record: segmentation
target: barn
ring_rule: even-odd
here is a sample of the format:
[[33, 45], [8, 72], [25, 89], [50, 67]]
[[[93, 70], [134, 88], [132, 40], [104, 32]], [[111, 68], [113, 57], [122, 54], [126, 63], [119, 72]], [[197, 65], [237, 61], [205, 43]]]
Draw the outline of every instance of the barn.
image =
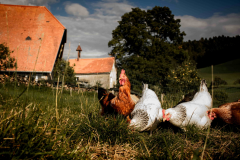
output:
[[24, 76], [28, 76], [33, 73], [35, 80], [44, 79], [51, 79], [54, 66], [56, 61], [62, 58], [63, 54], [64, 46], [66, 42], [67, 34], [67, 30], [45, 6], [32, 6], [14, 5], [0, 4], [0, 43], [5, 45], [9, 47], [10, 51], [13, 51], [10, 56], [15, 58], [17, 63], [17, 69], [10, 69], [6, 71], [0, 71], [0, 72], [15, 73]]
[[115, 66], [115, 59], [114, 57], [100, 58], [96, 58], [84, 59], [80, 58], [80, 52], [78, 51], [82, 51], [80, 45], [77, 47], [78, 55], [77, 59], [71, 59], [69, 60], [70, 64], [74, 69], [76, 76], [78, 85], [79, 84], [83, 84], [87, 86], [94, 86], [98, 83], [100, 83], [102, 87], [107, 88], [113, 88], [117, 83], [117, 70]]

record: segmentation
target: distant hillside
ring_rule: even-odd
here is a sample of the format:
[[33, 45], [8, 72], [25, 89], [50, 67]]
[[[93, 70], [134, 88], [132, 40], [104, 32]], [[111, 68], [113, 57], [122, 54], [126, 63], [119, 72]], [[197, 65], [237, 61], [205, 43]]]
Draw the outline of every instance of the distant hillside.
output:
[[[240, 78], [240, 59], [236, 59], [236, 60], [229, 61], [221, 64], [215, 65], [213, 66], [213, 70], [214, 76], [217, 76], [227, 81], [228, 85], [233, 85], [233, 82]], [[211, 66], [209, 66], [204, 68], [198, 69], [198, 73], [200, 77], [206, 79], [209, 84], [210, 84], [212, 76], [211, 73]]]
[[[216, 65], [214, 65], [214, 74], [232, 73], [237, 73], [237, 71], [240, 75], [240, 59], [237, 59], [230, 61]], [[198, 70], [201, 74], [204, 73], [210, 73], [211, 75], [211, 66], [203, 68], [202, 68]]]
[[[236, 60], [229, 61], [221, 64], [215, 65], [214, 64], [213, 69], [214, 77], [217, 76], [224, 80], [229, 84], [227, 85], [223, 85], [218, 88], [213, 89], [215, 90], [220, 90], [224, 91], [228, 94], [228, 98], [227, 102], [231, 102], [235, 101], [240, 98], [240, 84], [236, 85], [233, 85], [233, 82], [240, 78], [240, 59], [236, 59]], [[212, 80], [211, 67], [211, 66], [203, 68], [197, 70], [199, 75], [202, 79], [206, 79], [208, 86], [210, 86]]]

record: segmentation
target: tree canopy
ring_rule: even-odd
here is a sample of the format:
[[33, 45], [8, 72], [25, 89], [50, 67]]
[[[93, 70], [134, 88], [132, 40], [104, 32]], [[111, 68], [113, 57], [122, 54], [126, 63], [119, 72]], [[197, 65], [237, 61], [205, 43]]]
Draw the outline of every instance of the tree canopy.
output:
[[[183, 36], [186, 34], [180, 31], [180, 19], [175, 19], [174, 16], [168, 7], [161, 7], [157, 6], [150, 10], [142, 10], [138, 8], [133, 8], [131, 12], [124, 14], [116, 29], [112, 33], [112, 40], [109, 41], [108, 46], [113, 48], [109, 54], [110, 55], [115, 57], [118, 69], [125, 69], [133, 87], [132, 89], [139, 90], [142, 82], [154, 85], [159, 85], [163, 88], [169, 87], [170, 84], [184, 84], [176, 81], [173, 77], [168, 77], [168, 75], [172, 75], [171, 71], [175, 70], [182, 73], [184, 68], [178, 70], [178, 67], [191, 62], [188, 58], [188, 52], [182, 49]], [[193, 74], [196, 80], [191, 82], [195, 84], [200, 78], [196, 78], [196, 74]], [[194, 63], [190, 63], [192, 67], [195, 67]], [[190, 71], [196, 73], [194, 69]]]
[[118, 22], [119, 24], [115, 30], [113, 30], [112, 34], [113, 40], [109, 41], [108, 46], [113, 48], [110, 55], [120, 58], [121, 56], [135, 54], [149, 58], [153, 57], [153, 56], [158, 50], [159, 43], [162, 41], [171, 43], [175, 45], [181, 44], [183, 40], [185, 33], [180, 31], [180, 19], [174, 19], [174, 15], [173, 15], [168, 7], [160, 7], [156, 6], [151, 10], [145, 11], [138, 8], [133, 8], [131, 12], [126, 13], [122, 16], [122, 20]]
[[6, 44], [0, 44], [0, 71], [3, 70], [5, 70], [16, 67], [17, 65], [15, 61], [15, 58], [11, 57], [10, 54], [14, 51], [10, 51], [8, 47], [7, 48]]
[[203, 68], [211, 65], [215, 65], [223, 63], [231, 60], [238, 59], [240, 58], [240, 54], [238, 54], [240, 40], [240, 36], [238, 35], [234, 37], [230, 37], [221, 35], [223, 36], [214, 37], [210, 38], [201, 38], [200, 40], [196, 41], [197, 40], [185, 42], [182, 44], [183, 49], [188, 50], [188, 53], [191, 58], [192, 59], [197, 62], [197, 68]]

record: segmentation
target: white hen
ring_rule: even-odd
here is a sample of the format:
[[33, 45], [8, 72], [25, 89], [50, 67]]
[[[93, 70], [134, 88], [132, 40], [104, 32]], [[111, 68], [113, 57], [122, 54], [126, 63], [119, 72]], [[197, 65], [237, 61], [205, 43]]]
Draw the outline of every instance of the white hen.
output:
[[193, 98], [191, 102], [193, 103], [200, 104], [204, 105], [205, 106], [209, 109], [213, 108], [212, 107], [212, 98], [209, 92], [208, 91], [207, 84], [205, 80], [204, 79], [201, 81], [200, 88], [199, 92], [196, 93]]
[[135, 106], [134, 110], [131, 112], [131, 116], [132, 118], [130, 124], [130, 126], [134, 127], [136, 130], [141, 131], [150, 131], [150, 134], [152, 134], [152, 132], [155, 128], [156, 130], [157, 125], [162, 119], [162, 111], [161, 104], [155, 92], [150, 89], [148, 89], [148, 84], [143, 84], [143, 87], [142, 96]]
[[197, 126], [199, 128], [206, 128], [211, 124], [211, 120], [209, 118], [207, 114], [207, 110], [212, 108], [212, 100], [211, 96], [208, 91], [205, 80], [202, 80], [200, 86], [200, 90], [194, 96], [194, 97], [191, 101], [178, 104], [176, 107], [167, 109], [168, 110], [163, 110], [163, 121], [167, 120], [168, 121], [174, 125], [183, 129], [186, 130], [186, 126], [189, 124], [193, 124]]

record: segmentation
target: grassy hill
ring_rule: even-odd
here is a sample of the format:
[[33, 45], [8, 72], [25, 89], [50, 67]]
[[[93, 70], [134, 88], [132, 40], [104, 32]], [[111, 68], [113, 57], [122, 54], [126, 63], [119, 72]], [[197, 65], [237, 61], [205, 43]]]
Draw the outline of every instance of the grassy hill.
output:
[[[240, 84], [236, 85], [232, 84], [238, 79], [240, 79], [240, 59], [236, 59], [236, 60], [229, 61], [218, 65], [213, 66], [213, 71], [214, 77], [217, 76], [224, 80], [228, 83], [227, 85], [223, 85], [219, 87], [214, 89], [215, 90], [221, 90], [225, 91], [228, 95], [229, 97], [227, 101], [230, 102], [240, 99]], [[197, 70], [200, 77], [206, 79], [208, 83], [209, 86], [212, 80], [211, 67], [211, 66], [203, 68]]]

